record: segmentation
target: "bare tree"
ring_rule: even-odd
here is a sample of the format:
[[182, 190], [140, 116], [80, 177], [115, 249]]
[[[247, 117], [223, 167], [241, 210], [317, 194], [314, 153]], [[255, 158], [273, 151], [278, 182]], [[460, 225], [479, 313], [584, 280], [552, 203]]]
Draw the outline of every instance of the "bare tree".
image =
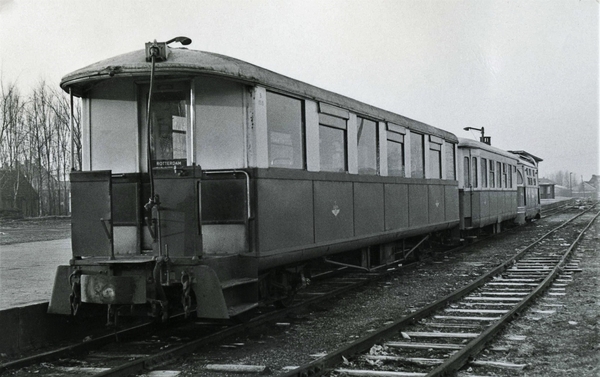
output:
[[[16, 203], [24, 188], [37, 192], [36, 214], [45, 215], [68, 214], [69, 185], [68, 179], [71, 169], [81, 169], [81, 114], [80, 101], [76, 100], [74, 104], [72, 121], [71, 116], [70, 97], [60, 90], [50, 88], [44, 81], [40, 81], [29, 96], [25, 99], [20, 94], [15, 84], [3, 85], [0, 78], [0, 209], [10, 205], [2, 205], [9, 192], [12, 199], [11, 208], [17, 209], [21, 203]], [[72, 161], [71, 156], [72, 152], [75, 166], [71, 166]], [[71, 132], [74, 136], [71, 144]]]
[[[0, 166], [2, 169], [2, 175], [0, 178], [0, 192], [7, 192], [4, 190], [9, 190], [12, 201], [12, 207], [17, 209], [17, 203], [22, 172], [22, 166], [21, 162], [25, 151], [26, 131], [24, 127], [23, 118], [24, 103], [14, 83], [6, 86], [0, 82], [1, 91], [0, 96], [1, 106], [0, 119], [1, 117], [0, 130]], [[0, 200], [6, 195], [0, 195]]]

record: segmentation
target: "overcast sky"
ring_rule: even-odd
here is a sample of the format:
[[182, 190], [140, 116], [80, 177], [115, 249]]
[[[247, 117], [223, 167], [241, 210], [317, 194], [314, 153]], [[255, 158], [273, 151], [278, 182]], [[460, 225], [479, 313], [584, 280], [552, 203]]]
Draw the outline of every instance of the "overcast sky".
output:
[[61, 76], [84, 66], [115, 55], [143, 48], [145, 42], [153, 40], [164, 41], [179, 35], [189, 36], [193, 42], [188, 48], [225, 54], [309, 83], [450, 131], [461, 137], [477, 138], [479, 133], [463, 131], [464, 126], [484, 127], [494, 146], [508, 150], [523, 149], [544, 159], [541, 165], [541, 176], [560, 170], [568, 170], [587, 180], [599, 171], [599, 2], [595, 0], [453, 0], [267, 1], [101, 0], [0, 0], [0, 70], [4, 83], [16, 82], [25, 95], [41, 78], [58, 87]]

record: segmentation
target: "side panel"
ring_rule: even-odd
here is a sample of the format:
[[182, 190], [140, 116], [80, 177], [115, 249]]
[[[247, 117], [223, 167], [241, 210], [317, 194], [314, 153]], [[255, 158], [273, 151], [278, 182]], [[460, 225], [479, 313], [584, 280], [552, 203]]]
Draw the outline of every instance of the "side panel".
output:
[[413, 185], [409, 185], [409, 223], [410, 227], [426, 225], [428, 221], [428, 187], [424, 184], [417, 184]]
[[407, 228], [409, 224], [408, 199], [408, 186], [405, 184], [385, 184], [385, 231], [390, 230], [403, 228]]
[[501, 195], [502, 193], [498, 191], [495, 191], [490, 193], [490, 216], [495, 217], [499, 214], [499, 211], [501, 207]]
[[[458, 225], [458, 190], [456, 182], [431, 181], [369, 176], [359, 176], [336, 173], [316, 173], [286, 169], [256, 169], [251, 171], [256, 195], [254, 218], [257, 225], [249, 227], [254, 238], [260, 269], [269, 268], [377, 244], [392, 242], [402, 238], [416, 236]], [[410, 193], [415, 201], [409, 204]]]
[[481, 200], [481, 191], [472, 190], [468, 195], [471, 197], [472, 219], [472, 225], [475, 227], [479, 227], [484, 219], [482, 215]]
[[353, 203], [353, 191], [352, 182], [344, 182], [314, 181], [314, 202], [315, 224], [315, 242], [321, 242], [349, 238], [354, 235], [353, 222], [354, 218]]
[[459, 221], [459, 197], [458, 199], [459, 191], [457, 186], [444, 185], [445, 201], [445, 212], [446, 216], [445, 221]]
[[463, 229], [472, 227], [472, 216], [471, 195], [470, 191], [459, 190], [459, 198], [460, 198], [459, 202], [461, 214], [461, 228]]
[[354, 219], [355, 235], [358, 236], [376, 233], [384, 231], [384, 195], [383, 184], [373, 183], [354, 183]]
[[444, 186], [440, 185], [429, 185], [429, 199], [428, 197], [429, 205], [429, 215], [428, 219], [429, 223], [439, 223], [444, 222], [445, 218], [445, 203]]
[[313, 195], [312, 182], [303, 180], [286, 180], [262, 179], [257, 181], [257, 205], [258, 209], [257, 216], [258, 222], [259, 247], [262, 252], [266, 252], [277, 249], [292, 247], [299, 245], [312, 244], [314, 239]]

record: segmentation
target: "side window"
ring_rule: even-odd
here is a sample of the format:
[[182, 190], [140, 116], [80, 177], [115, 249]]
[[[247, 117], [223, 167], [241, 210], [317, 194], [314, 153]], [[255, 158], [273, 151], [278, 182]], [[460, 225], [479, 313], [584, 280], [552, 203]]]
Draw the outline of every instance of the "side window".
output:
[[507, 164], [505, 163], [502, 164], [503, 170], [503, 182], [504, 188], [507, 188], [508, 186], [507, 167]]
[[376, 175], [378, 172], [378, 151], [377, 142], [378, 138], [377, 127], [377, 123], [371, 120], [358, 117], [357, 122], [358, 162], [358, 173], [361, 174]]
[[463, 180], [464, 188], [468, 188], [470, 185], [470, 162], [469, 157], [464, 157]]
[[322, 171], [339, 172], [347, 171], [347, 127], [348, 111], [325, 104], [320, 104], [321, 110], [319, 114], [319, 134], [320, 164]]
[[415, 133], [411, 133], [410, 149], [411, 163], [411, 178], [424, 178], [424, 135]]
[[497, 184], [497, 188], [502, 188], [502, 164], [499, 162], [497, 162], [496, 165], [496, 170]]
[[449, 143], [447, 143], [446, 146], [445, 150], [446, 174], [447, 179], [453, 180], [456, 179], [455, 170], [455, 144]]
[[404, 177], [405, 175], [404, 142], [404, 135], [400, 133], [395, 132], [393, 128], [388, 124], [387, 139], [387, 149], [388, 171], [388, 176], [399, 176]]
[[478, 166], [477, 159], [478, 158], [474, 157], [472, 159], [472, 183], [473, 187], [478, 187]]
[[494, 170], [495, 164], [493, 160], [490, 160], [489, 163], [489, 180], [490, 188], [495, 188], [495, 168]]
[[488, 184], [488, 174], [487, 163], [487, 159], [483, 158], [481, 158], [481, 169], [482, 187], [485, 188], [486, 188]]
[[304, 169], [304, 146], [302, 108], [303, 102], [299, 100], [267, 91], [266, 97], [267, 99], [267, 117], [268, 139], [269, 166], [276, 167], [299, 169]]
[[442, 178], [441, 163], [441, 149], [442, 139], [434, 136], [430, 136], [429, 149], [429, 176], [432, 178]]
[[508, 186], [509, 188], [513, 188], [513, 176], [512, 178], [513, 172], [513, 167], [512, 165], [508, 165]]

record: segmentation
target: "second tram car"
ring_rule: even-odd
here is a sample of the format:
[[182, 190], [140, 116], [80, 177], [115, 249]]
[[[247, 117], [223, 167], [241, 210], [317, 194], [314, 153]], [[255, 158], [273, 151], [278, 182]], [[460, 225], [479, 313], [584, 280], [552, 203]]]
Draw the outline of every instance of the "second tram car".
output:
[[519, 161], [518, 156], [485, 143], [468, 139], [459, 138], [458, 150], [459, 170], [459, 188], [461, 229], [466, 236], [472, 230], [492, 226], [494, 232], [500, 231], [502, 222], [513, 222], [517, 216], [517, 168]]
[[540, 219], [541, 207], [539, 187], [538, 164], [544, 160], [523, 150], [509, 151], [518, 156], [517, 183], [518, 194], [517, 198], [518, 204], [519, 221], [535, 219]]

